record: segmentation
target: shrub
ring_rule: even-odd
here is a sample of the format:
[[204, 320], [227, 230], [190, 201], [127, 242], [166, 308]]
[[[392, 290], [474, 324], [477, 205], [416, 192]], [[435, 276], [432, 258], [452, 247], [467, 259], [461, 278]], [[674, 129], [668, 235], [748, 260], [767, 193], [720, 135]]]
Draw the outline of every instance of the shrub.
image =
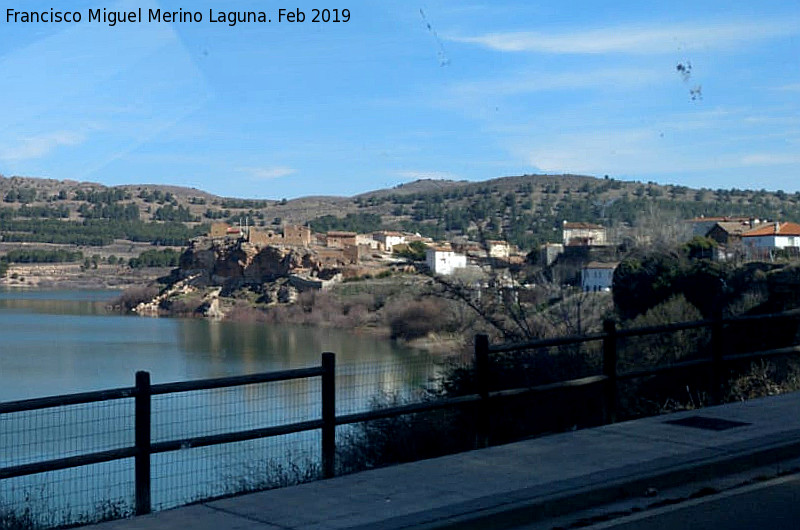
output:
[[29, 507], [25, 507], [22, 511], [18, 513], [11, 511], [0, 511], [0, 530], [34, 530], [39, 526], [37, 523], [33, 514]]
[[[620, 413], [621, 417], [634, 417], [657, 414], [668, 411], [695, 407], [706, 400], [705, 396], [710, 389], [709, 380], [705, 371], [688, 371], [634, 379], [621, 383], [619, 387]], [[706, 328], [700, 328], [624, 338], [619, 340], [619, 363], [618, 370], [622, 373], [635, 370], [653, 368], [708, 355], [710, 344], [710, 331]], [[629, 328], [635, 328], [664, 325], [676, 322], [702, 320], [702, 313], [682, 295], [676, 295], [625, 324]]]
[[[471, 414], [465, 414], [468, 407], [464, 409], [439, 410], [423, 413], [409, 414], [356, 424], [342, 435], [342, 442], [337, 449], [338, 472], [345, 473], [441, 456], [474, 448], [475, 440], [474, 422]], [[406, 404], [395, 395], [387, 394], [373, 398], [370, 409], [374, 410]]]
[[775, 395], [783, 393], [797, 391], [800, 387], [800, 365], [795, 361], [791, 361], [780, 369], [773, 363], [762, 360], [758, 362], [753, 362], [748, 371], [733, 378], [728, 382], [728, 392], [724, 399], [728, 402], [739, 401]]
[[201, 311], [203, 305], [202, 300], [195, 296], [180, 296], [182, 297], [172, 298], [163, 301], [160, 305], [161, 309], [167, 310], [171, 316], [191, 316], [196, 314]]
[[[707, 346], [708, 330], [702, 329], [686, 330], [673, 332], [632, 337], [624, 341], [620, 357], [622, 368], [640, 368], [679, 361], [692, 354], [700, 351]], [[677, 322], [702, 320], [702, 313], [682, 295], [677, 295], [652, 308], [645, 313], [627, 322], [625, 328], [636, 328], [665, 325]]]
[[427, 298], [428, 299], [416, 300], [404, 299], [387, 305], [384, 310], [388, 316], [387, 318], [392, 338], [413, 339], [423, 337], [432, 332], [441, 331], [448, 331], [454, 328], [448, 313], [445, 302], [439, 299]]
[[393, 253], [414, 261], [425, 261], [426, 255], [427, 245], [420, 241], [414, 241], [404, 245], [396, 245]]
[[160, 293], [160, 288], [154, 285], [148, 285], [146, 286], [138, 286], [127, 289], [121, 293], [118, 297], [111, 302], [110, 306], [123, 312], [128, 312], [132, 310], [141, 303], [148, 302]]

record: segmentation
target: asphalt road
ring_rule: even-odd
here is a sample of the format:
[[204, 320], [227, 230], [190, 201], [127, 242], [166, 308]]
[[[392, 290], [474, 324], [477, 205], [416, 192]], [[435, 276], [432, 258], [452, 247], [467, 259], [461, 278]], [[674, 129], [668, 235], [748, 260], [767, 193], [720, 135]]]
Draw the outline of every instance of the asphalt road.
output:
[[620, 530], [704, 530], [708, 529], [747, 530], [761, 529], [776, 530], [797, 530], [800, 526], [800, 475], [790, 475], [761, 483], [731, 490], [718, 494], [685, 502], [677, 505], [652, 510], [631, 516], [587, 527], [587, 530], [603, 530], [607, 529]]

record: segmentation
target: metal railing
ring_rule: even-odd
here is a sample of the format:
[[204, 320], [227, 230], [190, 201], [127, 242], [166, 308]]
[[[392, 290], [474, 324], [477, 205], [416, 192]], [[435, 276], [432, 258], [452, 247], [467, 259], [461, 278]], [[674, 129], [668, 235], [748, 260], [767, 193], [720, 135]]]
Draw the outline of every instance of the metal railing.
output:
[[[335, 406], [335, 355], [331, 353], [322, 353], [322, 366], [299, 369], [240, 376], [150, 385], [150, 373], [142, 371], [136, 373], [136, 385], [132, 387], [0, 403], [0, 415], [14, 413], [124, 399], [134, 398], [134, 430], [135, 444], [131, 446], [61, 458], [0, 468], [0, 480], [129, 458], [134, 458], [135, 480], [135, 513], [139, 515], [151, 513], [151, 455], [179, 450], [277, 436], [322, 428], [324, 476], [332, 476], [334, 468], [335, 438], [334, 411], [330, 405]], [[322, 419], [241, 431], [171, 440], [151, 444], [151, 397], [158, 395], [240, 386], [253, 384], [301, 379], [321, 377], [323, 401]]]
[[[622, 381], [711, 365], [715, 392], [721, 390], [726, 362], [800, 353], [800, 346], [794, 345], [767, 350], [724, 355], [723, 348], [724, 326], [742, 322], [782, 319], [800, 319], [798, 314], [783, 313], [752, 317], [720, 318], [633, 329], [618, 329], [613, 321], [605, 321], [603, 332], [583, 335], [517, 343], [490, 345], [488, 335], [476, 335], [473, 365], [477, 392], [461, 396], [433, 399], [348, 414], [336, 415], [336, 362], [334, 353], [322, 353], [320, 366], [250, 375], [151, 385], [149, 372], [137, 372], [133, 387], [0, 403], [0, 415], [13, 413], [124, 399], [134, 399], [135, 443], [130, 446], [0, 468], [0, 480], [129, 458], [134, 458], [135, 488], [135, 513], [139, 515], [151, 512], [151, 455], [185, 449], [271, 437], [321, 429], [321, 468], [323, 477], [333, 477], [336, 471], [336, 427], [409, 414], [477, 404], [476, 447], [487, 447], [490, 436], [490, 417], [493, 403], [504, 398], [603, 384], [604, 408], [603, 421], [615, 422], [617, 411], [618, 383]], [[317, 419], [231, 432], [151, 442], [151, 396], [320, 377], [321, 416]], [[599, 374], [522, 388], [489, 390], [490, 355], [536, 349], [574, 345], [602, 341], [602, 366]], [[702, 328], [711, 329], [711, 357], [619, 373], [618, 340], [622, 338], [690, 330]], [[718, 394], [713, 397], [718, 403], [721, 398]]]

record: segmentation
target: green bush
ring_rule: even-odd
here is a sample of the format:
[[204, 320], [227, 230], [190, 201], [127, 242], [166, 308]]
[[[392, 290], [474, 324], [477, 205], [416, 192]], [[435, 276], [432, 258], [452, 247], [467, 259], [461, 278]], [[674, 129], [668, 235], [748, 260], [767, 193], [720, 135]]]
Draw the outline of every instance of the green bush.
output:
[[395, 248], [394, 253], [399, 256], [404, 257], [413, 261], [425, 261], [426, 255], [427, 245], [420, 241], [414, 241], [404, 245], [397, 245]]
[[76, 262], [83, 259], [83, 254], [79, 251], [71, 251], [59, 249], [55, 250], [29, 249], [10, 250], [5, 257], [8, 262], [17, 263], [47, 263]]
[[392, 339], [412, 339], [424, 337], [432, 332], [452, 330], [454, 324], [451, 319], [444, 300], [428, 298], [420, 300], [413, 300], [407, 299], [395, 301], [385, 308], [391, 333]]
[[148, 250], [143, 252], [136, 258], [131, 258], [128, 263], [131, 268], [160, 267], [174, 267], [178, 266], [181, 253], [171, 249], [165, 249], [161, 250]]

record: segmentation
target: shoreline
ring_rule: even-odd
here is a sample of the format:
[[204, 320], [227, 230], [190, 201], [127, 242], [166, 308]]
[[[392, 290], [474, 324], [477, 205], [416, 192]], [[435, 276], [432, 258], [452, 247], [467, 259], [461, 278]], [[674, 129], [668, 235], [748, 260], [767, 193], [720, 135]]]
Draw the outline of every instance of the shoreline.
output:
[[[50, 290], [75, 291], [109, 291], [110, 297], [107, 301], [109, 313], [166, 318], [188, 318], [217, 319], [225, 322], [280, 325], [293, 324], [321, 329], [330, 328], [342, 329], [344, 323], [338, 320], [345, 315], [331, 315], [312, 321], [295, 321], [297, 309], [290, 308], [291, 304], [276, 306], [274, 311], [233, 301], [233, 306], [216, 317], [195, 313], [182, 314], [166, 310], [151, 314], [143, 314], [123, 309], [116, 303], [126, 290], [141, 288], [151, 285], [159, 278], [168, 275], [172, 269], [166, 268], [131, 269], [126, 267], [99, 265], [97, 269], [85, 269], [78, 263], [63, 264], [12, 264], [6, 276], [0, 280], [0, 288], [10, 291], [46, 291]], [[407, 339], [403, 338], [393, 338], [390, 325], [373, 322], [357, 324], [347, 328], [350, 333], [389, 340], [395, 343], [436, 355], [450, 355], [462, 353], [469, 341], [467, 336], [433, 330], [424, 336]]]
[[0, 287], [18, 289], [113, 290], [123, 290], [141, 285], [148, 284], [169, 273], [170, 268], [153, 268], [133, 269], [122, 266], [100, 264], [95, 268], [85, 268], [79, 263], [50, 263], [22, 264], [14, 263], [9, 266], [6, 276], [0, 279]]

